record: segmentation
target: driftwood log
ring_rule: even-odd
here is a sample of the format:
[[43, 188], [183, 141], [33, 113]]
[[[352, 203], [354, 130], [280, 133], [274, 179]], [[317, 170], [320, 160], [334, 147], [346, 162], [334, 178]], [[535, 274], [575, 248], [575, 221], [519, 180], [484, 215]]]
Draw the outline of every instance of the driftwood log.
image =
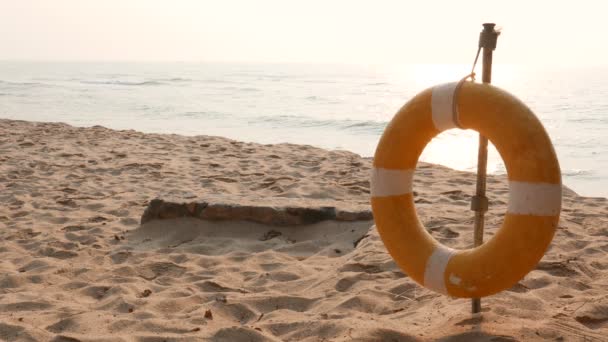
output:
[[326, 220], [347, 221], [364, 221], [373, 219], [372, 213], [368, 206], [352, 205], [342, 208], [338, 206], [312, 205], [303, 206], [296, 201], [265, 202], [240, 204], [227, 201], [187, 200], [173, 200], [153, 199], [149, 203], [141, 218], [141, 224], [154, 220], [163, 219], [170, 219], [184, 217], [190, 217], [208, 220], [241, 220], [259, 223], [279, 226], [302, 225], [311, 224]]

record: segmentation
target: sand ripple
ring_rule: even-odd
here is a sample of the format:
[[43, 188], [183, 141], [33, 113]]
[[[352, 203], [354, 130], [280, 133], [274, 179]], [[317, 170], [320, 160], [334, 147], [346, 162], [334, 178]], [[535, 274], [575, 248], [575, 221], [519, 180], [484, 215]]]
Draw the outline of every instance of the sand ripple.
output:
[[[566, 190], [564, 209], [555, 240], [537, 268], [511, 289], [483, 300], [483, 316], [470, 316], [468, 300], [446, 298], [420, 287], [403, 274], [388, 255], [371, 222], [324, 221], [310, 225], [278, 227], [258, 223], [227, 221], [217, 222], [188, 218], [151, 221], [139, 226], [139, 218], [152, 198], [243, 198], [251, 203], [261, 199], [298, 201], [301, 206], [368, 206], [370, 160], [345, 151], [328, 151], [300, 145], [263, 145], [234, 141], [218, 137], [190, 137], [110, 130], [102, 127], [76, 128], [62, 124], [0, 120], [0, 339], [10, 341], [405, 341], [431, 340], [458, 341], [568, 340], [605, 341], [608, 332], [608, 203], [605, 198], [585, 198]], [[473, 175], [430, 164], [420, 164], [415, 177], [416, 203], [423, 222], [436, 239], [454, 248], [467, 248], [472, 242], [472, 215], [468, 208], [475, 181]], [[509, 191], [503, 177], [490, 177], [491, 209], [488, 214], [486, 239], [490, 239], [501, 222]]]

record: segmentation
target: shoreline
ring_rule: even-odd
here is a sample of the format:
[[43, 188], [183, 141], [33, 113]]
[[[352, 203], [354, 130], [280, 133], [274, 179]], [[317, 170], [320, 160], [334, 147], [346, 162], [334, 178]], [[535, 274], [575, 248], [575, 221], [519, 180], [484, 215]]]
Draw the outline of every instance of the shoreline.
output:
[[[285, 205], [304, 207], [335, 207], [347, 212], [369, 207], [369, 175], [371, 160], [347, 151], [330, 151], [310, 146], [290, 144], [265, 145], [209, 136], [184, 136], [173, 134], [148, 134], [130, 130], [117, 131], [99, 126], [82, 128], [60, 123], [39, 123], [0, 119], [0, 242], [0, 337], [13, 340], [77, 339], [83, 341], [213, 340], [294, 341], [447, 340], [520, 340], [573, 339], [602, 340], [608, 333], [608, 298], [605, 294], [608, 276], [608, 199], [579, 196], [564, 186], [562, 215], [554, 240], [539, 265], [510, 290], [482, 299], [483, 315], [471, 316], [469, 300], [446, 298], [417, 285], [393, 263], [371, 221], [311, 221], [301, 225], [270, 226], [265, 219], [255, 223], [239, 220], [212, 221], [178, 217], [139, 223], [143, 213], [153, 199], [175, 199], [179, 202]], [[454, 249], [468, 248], [473, 241], [472, 214], [469, 207], [475, 184], [474, 174], [420, 162], [415, 175], [414, 190], [418, 216], [436, 240]], [[488, 175], [489, 210], [486, 216], [486, 242], [497, 232], [508, 203], [508, 188], [505, 175]]]
[[[128, 66], [110, 62], [93, 64], [85, 68], [68, 63], [59, 68], [36, 63], [30, 67], [0, 63], [4, 71], [0, 89], [6, 104], [2, 116], [6, 118], [39, 121], [60, 121], [79, 126], [101, 125], [115, 129], [134, 129], [148, 133], [173, 133], [192, 136], [203, 134], [221, 136], [247, 142], [310, 144], [327, 149], [343, 149], [365, 156], [371, 156], [386, 125], [400, 106], [419, 91], [435, 84], [460, 78], [464, 69], [452, 66], [432, 65], [372, 71], [296, 66], [291, 68], [253, 64], [248, 66], [213, 64], [190, 67], [181, 64], [166, 68], [158, 66]], [[544, 71], [531, 78], [525, 73], [513, 73], [510, 67], [497, 68], [496, 85], [515, 94], [532, 109], [543, 123], [552, 140], [560, 161], [564, 183], [581, 195], [608, 197], [608, 161], [603, 156], [608, 147], [606, 143], [607, 127], [598, 108], [605, 104], [600, 90], [586, 91], [589, 82], [601, 84], [607, 70], [580, 70], [575, 82], [570, 85], [574, 71], [561, 68]], [[423, 151], [421, 160], [475, 173], [477, 161], [476, 148], [478, 139], [476, 132], [452, 130], [439, 135]], [[504, 174], [505, 168], [498, 153], [490, 146], [488, 158], [488, 172]], [[549, 89], [546, 80], [552, 80]]]
[[[262, 143], [254, 141], [244, 140], [243, 141], [232, 138], [219, 135], [195, 134], [186, 134], [163, 132], [147, 132], [129, 128], [121, 129], [110, 128], [102, 125], [91, 125], [81, 126], [68, 123], [61, 121], [35, 121], [8, 119], [0, 118], [0, 121], [11, 121], [35, 124], [51, 124], [66, 125], [70, 127], [86, 129], [97, 128], [101, 128], [118, 132], [135, 132], [146, 135], [177, 136], [185, 138], [193, 138], [206, 137], [216, 139], [224, 139], [243, 144], [263, 145], [264, 146], [283, 145], [304, 146], [304, 147], [329, 151], [344, 152], [352, 154], [364, 160], [373, 160], [373, 156], [365, 157], [353, 151], [342, 149], [330, 149], [320, 146], [305, 144], [287, 142], [271, 143]], [[564, 177], [571, 176], [571, 174], [566, 174], [562, 170], [562, 186], [569, 192], [574, 192], [577, 196], [593, 198], [604, 198], [608, 199], [608, 196], [580, 194], [571, 188], [563, 180]], [[451, 167], [440, 163], [434, 163], [420, 160], [419, 163], [423, 165], [434, 165], [438, 167], [447, 168], [458, 172], [462, 172], [474, 174], [473, 171], [457, 169]], [[493, 172], [488, 174], [489, 177], [501, 177], [506, 176], [506, 172]]]

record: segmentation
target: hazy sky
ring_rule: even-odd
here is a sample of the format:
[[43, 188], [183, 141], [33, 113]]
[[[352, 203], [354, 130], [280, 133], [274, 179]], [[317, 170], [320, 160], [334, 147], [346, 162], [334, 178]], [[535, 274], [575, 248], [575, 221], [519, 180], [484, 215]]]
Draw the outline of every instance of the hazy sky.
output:
[[511, 0], [396, 1], [316, 0], [163, 0], [0, 0], [0, 60], [103, 60], [290, 62], [351, 63], [470, 63], [473, 57], [482, 22], [493, 21], [504, 29], [499, 41], [498, 61], [508, 63], [608, 65], [608, 30], [605, 18], [608, 13], [608, 0], [553, 1]]

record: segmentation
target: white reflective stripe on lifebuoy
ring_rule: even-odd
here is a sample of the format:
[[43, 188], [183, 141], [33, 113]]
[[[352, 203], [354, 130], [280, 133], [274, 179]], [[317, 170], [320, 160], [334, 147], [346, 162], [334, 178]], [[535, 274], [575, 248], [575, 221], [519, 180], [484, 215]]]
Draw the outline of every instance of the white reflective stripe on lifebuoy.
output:
[[514, 214], [540, 216], [551, 216], [560, 214], [561, 202], [561, 194], [562, 188], [560, 184], [534, 183], [514, 181], [509, 181], [509, 199], [507, 213]]
[[380, 197], [404, 195], [412, 192], [412, 186], [414, 170], [410, 169], [404, 170], [396, 169], [372, 168], [371, 187], [371, 197]]
[[432, 118], [434, 125], [440, 132], [449, 129], [459, 127], [455, 121], [454, 123], [453, 110], [453, 104], [455, 92], [458, 84], [459, 83], [455, 82], [440, 85], [433, 87], [432, 92], [431, 100]]
[[447, 291], [444, 278], [446, 268], [451, 258], [457, 251], [442, 245], [439, 245], [433, 252], [426, 263], [424, 278], [424, 286], [430, 289], [443, 294], [447, 294]]

